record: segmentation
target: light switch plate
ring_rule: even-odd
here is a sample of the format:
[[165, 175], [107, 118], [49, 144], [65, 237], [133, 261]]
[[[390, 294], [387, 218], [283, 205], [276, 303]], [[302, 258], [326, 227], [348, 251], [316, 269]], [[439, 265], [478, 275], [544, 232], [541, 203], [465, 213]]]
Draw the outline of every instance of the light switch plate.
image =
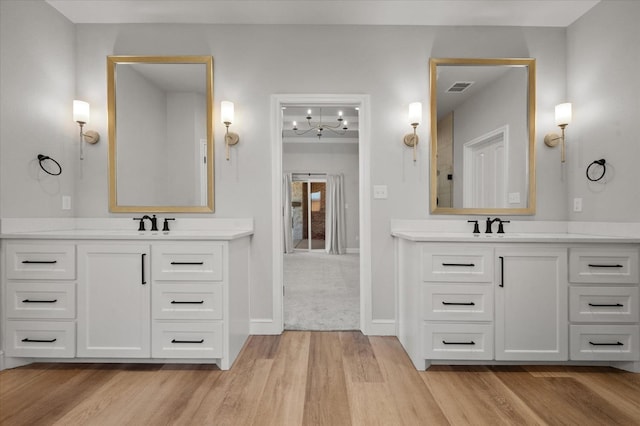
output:
[[385, 185], [374, 185], [373, 188], [373, 198], [376, 199], [387, 199], [388, 197], [387, 186]]
[[513, 193], [508, 193], [508, 200], [509, 204], [519, 204], [520, 202], [520, 193], [518, 192], [511, 192]]

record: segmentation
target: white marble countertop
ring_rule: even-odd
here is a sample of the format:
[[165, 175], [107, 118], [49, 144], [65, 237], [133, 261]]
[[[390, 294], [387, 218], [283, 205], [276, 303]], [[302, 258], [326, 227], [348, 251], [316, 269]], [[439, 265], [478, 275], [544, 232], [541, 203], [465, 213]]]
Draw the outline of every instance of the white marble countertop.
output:
[[69, 230], [58, 230], [42, 231], [20, 232], [1, 234], [0, 238], [5, 239], [72, 239], [77, 240], [98, 239], [121, 240], [232, 240], [252, 235], [253, 229], [226, 230], [178, 231], [161, 232], [157, 231], [147, 231], [143, 232], [122, 230], [98, 230], [71, 229]]
[[640, 238], [636, 238], [570, 233], [509, 233], [499, 234], [495, 233], [489, 234], [482, 233], [478, 234], [467, 233], [445, 232], [415, 231], [409, 230], [395, 230], [390, 233], [395, 237], [418, 242], [461, 242], [484, 243], [510, 243], [523, 242], [542, 243], [546, 242], [563, 243], [640, 243]]

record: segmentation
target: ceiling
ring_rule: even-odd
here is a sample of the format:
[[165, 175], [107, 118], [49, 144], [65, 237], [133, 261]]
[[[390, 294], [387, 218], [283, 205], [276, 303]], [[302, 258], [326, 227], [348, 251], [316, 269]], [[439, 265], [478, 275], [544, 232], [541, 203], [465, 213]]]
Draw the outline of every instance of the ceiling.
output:
[[451, 25], [567, 27], [597, 4], [599, 0], [408, 0], [162, 0], [45, 0], [74, 23], [192, 23], [215, 24], [297, 24], [352, 25]]

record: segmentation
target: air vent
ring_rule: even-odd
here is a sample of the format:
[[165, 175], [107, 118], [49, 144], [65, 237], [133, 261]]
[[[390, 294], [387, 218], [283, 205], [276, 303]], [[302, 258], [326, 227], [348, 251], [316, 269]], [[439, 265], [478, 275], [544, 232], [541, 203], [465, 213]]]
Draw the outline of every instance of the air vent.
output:
[[448, 88], [446, 92], [451, 93], [461, 93], [468, 89], [475, 82], [469, 81], [458, 81]]

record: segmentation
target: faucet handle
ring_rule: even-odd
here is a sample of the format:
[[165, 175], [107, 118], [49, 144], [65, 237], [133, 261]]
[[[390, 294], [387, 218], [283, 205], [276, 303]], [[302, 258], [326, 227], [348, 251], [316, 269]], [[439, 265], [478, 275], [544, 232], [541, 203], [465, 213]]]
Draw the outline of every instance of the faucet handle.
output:
[[498, 219], [499, 223], [499, 227], [497, 233], [502, 234], [504, 234], [504, 230], [503, 225], [505, 223], [510, 223], [510, 221], [508, 220], [502, 220]]
[[492, 233], [492, 225], [495, 220], [496, 219], [492, 220], [489, 216], [488, 218], [487, 216], [486, 223], [485, 233], [489, 233], [488, 234]]
[[473, 234], [479, 234], [480, 232], [479, 227], [478, 220], [469, 220], [466, 222], [470, 223], [474, 223]]
[[139, 226], [138, 231], [145, 231], [144, 218], [142, 217], [140, 218], [133, 218], [133, 220], [138, 220], [139, 222]]
[[151, 224], [151, 231], [158, 231], [157, 224], [157, 219], [155, 213], [154, 215], [153, 213], [152, 218], [150, 218]]
[[175, 218], [165, 218], [164, 220], [163, 227], [162, 231], [164, 232], [168, 232], [169, 230], [169, 221], [175, 220]]

